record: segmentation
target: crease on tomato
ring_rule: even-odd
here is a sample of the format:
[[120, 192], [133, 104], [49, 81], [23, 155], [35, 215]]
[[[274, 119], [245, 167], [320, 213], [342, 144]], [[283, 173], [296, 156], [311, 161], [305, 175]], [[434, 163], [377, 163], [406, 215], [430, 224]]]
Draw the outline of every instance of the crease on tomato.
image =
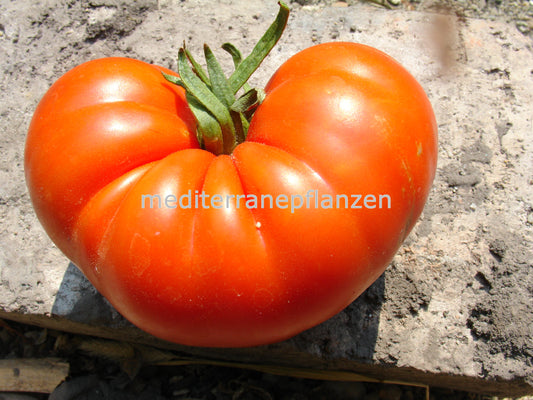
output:
[[[253, 224], [256, 229], [257, 234], [259, 239], [263, 244], [265, 251], [267, 251], [267, 244], [263, 235], [261, 228], [264, 228], [261, 222], [255, 212], [253, 208], [247, 208], [253, 220]], [[246, 195], [252, 194], [247, 192], [242, 184], [242, 178], [233, 153], [229, 156], [232, 163], [234, 169], [239, 178], [241, 190], [243, 195], [248, 196]]]
[[[197, 239], [195, 233], [196, 233], [197, 223], [200, 216], [201, 211], [199, 207], [195, 207], [192, 219], [191, 232], [190, 236], [191, 236], [189, 255], [191, 266], [194, 262], [195, 248], [195, 243]], [[204, 187], [206, 179], [209, 169], [216, 159], [214, 156], [207, 167], [204, 171], [202, 175], [200, 186], [200, 193], [203, 194], [204, 192]]]
[[[270, 245], [270, 251], [278, 256], [274, 261], [280, 273], [287, 291], [279, 293], [278, 303], [283, 303], [293, 319], [292, 326], [301, 324], [301, 329], [310, 328], [304, 321], [311, 314], [320, 319], [328, 318], [346, 306], [382, 273], [387, 264], [374, 263], [373, 254], [366, 239], [366, 227], [351, 211], [338, 208], [324, 210], [312, 207], [308, 209], [301, 209], [292, 214], [287, 210], [261, 210], [267, 224], [271, 223], [274, 229], [267, 229], [265, 238]], [[274, 194], [283, 193], [299, 193], [299, 189], [290, 190], [290, 183], [285, 182], [275, 171], [280, 166], [285, 177], [288, 170], [301, 171], [303, 179], [307, 181], [302, 190], [317, 189], [319, 193], [329, 193], [335, 196], [336, 191], [331, 190], [331, 186], [303, 162], [298, 160], [294, 155], [275, 147], [253, 142], [242, 144], [233, 152], [245, 191], [258, 195], [269, 192], [273, 185], [264, 182], [264, 178], [273, 180], [280, 184]], [[277, 163], [277, 167], [270, 167], [267, 163]], [[254, 160], [252, 167], [250, 160]]]
[[[239, 174], [239, 170], [232, 155], [222, 155], [213, 160], [220, 163], [223, 160], [229, 160], [225, 164], [228, 168], [232, 168], [231, 172], [226, 170], [222, 172], [219, 169], [216, 173], [220, 176], [214, 178], [221, 181], [226, 181], [223, 188], [224, 196], [248, 196], [250, 193], [246, 191], [242, 184], [241, 178]], [[235, 200], [235, 206], [227, 207], [229, 204], [229, 200], [225, 200], [228, 202], [223, 207], [231, 210], [235, 210], [235, 207], [240, 210], [244, 210], [245, 214], [251, 218], [251, 223], [256, 233], [256, 238], [262, 245], [264, 254], [268, 254], [267, 245], [261, 231], [257, 226], [261, 227], [260, 222], [254, 213], [253, 209], [245, 206], [245, 201], [240, 201], [240, 206], [237, 208]], [[227, 186], [234, 186], [235, 182], [227, 182], [228, 177], [232, 177], [233, 174], [238, 181], [238, 187], [236, 191], [232, 190], [227, 190]], [[219, 195], [222, 193], [208, 193], [212, 196], [215, 195]], [[224, 211], [216, 211], [220, 213]]]
[[[268, 167], [268, 163], [277, 163], [278, 167], [273, 168], [283, 169], [283, 176], [288, 179], [279, 179], [279, 182], [287, 181], [284, 185], [280, 184], [279, 186], [290, 188], [291, 184], [291, 180], [304, 182], [309, 181], [304, 184], [305, 188], [303, 192], [288, 193], [281, 192], [276, 194], [272, 193], [265, 193], [264, 189], [252, 188], [248, 188], [246, 182], [250, 183], [250, 180], [256, 180], [254, 184], [261, 185], [261, 181], [258, 177], [262, 174], [247, 172], [247, 176], [243, 175], [243, 169], [250, 168], [250, 163], [248, 163], [246, 158], [239, 160], [243, 156], [234, 157], [234, 162], [237, 168], [245, 193], [252, 193], [259, 197], [263, 194], [272, 194], [274, 198], [274, 203], [277, 195], [286, 195], [290, 197], [292, 194], [304, 195], [309, 192], [321, 187], [322, 191], [318, 189], [318, 194], [331, 194], [333, 197], [340, 192], [333, 186], [305, 160], [287, 150], [266, 144], [255, 142], [244, 142], [235, 153], [242, 153], [243, 148], [252, 146], [258, 149], [260, 148], [269, 152], [275, 152], [284, 159], [290, 159], [290, 162], [285, 160], [286, 165], [281, 166], [283, 161], [271, 159], [267, 153], [264, 157], [256, 156], [255, 161], [256, 166], [251, 168], [254, 170], [268, 170], [268, 175], [273, 174]], [[266, 214], [277, 210], [275, 203], [273, 209], [267, 211], [257, 208], [254, 213], [262, 213]], [[314, 205], [307, 208], [307, 204], [306, 207], [294, 210], [295, 214], [299, 210], [310, 209], [314, 209]], [[353, 216], [349, 216], [352, 222], [357, 221]], [[300, 171], [295, 173], [288, 171], [297, 169]], [[256, 215], [255, 220], [260, 222], [260, 218]], [[268, 230], [269, 226], [267, 224], [264, 228]], [[254, 154], [255, 155], [260, 154], [257, 150]], [[295, 175], [294, 179], [289, 177]], [[254, 178], [249, 177], [255, 174]]]
[[[386, 260], [393, 255], [412, 227], [425, 202], [424, 193], [417, 193], [418, 187], [428, 186], [432, 179], [423, 172], [432, 166], [431, 152], [425, 152], [421, 158], [414, 138], [423, 134], [423, 139], [430, 143], [433, 132], [426, 107], [428, 102], [419, 86], [415, 85], [407, 97], [402, 98], [390, 88], [341, 70], [330, 75], [314, 73], [283, 80], [273, 88], [254, 116], [249, 131], [249, 140], [285, 150], [305, 162], [322, 176], [339, 194], [349, 189], [363, 196], [381, 190], [380, 194], [391, 194], [395, 212], [387, 219], [380, 217], [380, 224], [371, 223], [372, 217], [367, 216], [369, 237], [381, 237], [388, 243], [386, 254], [379, 259]], [[358, 176], [358, 180], [348, 180], [348, 176]], [[417, 172], [417, 183], [413, 177], [413, 171]], [[331, 137], [327, 136], [330, 131], [337, 133]], [[336, 155], [335, 161], [330, 160], [332, 153]], [[403, 191], [398, 191], [398, 185], [402, 185]], [[353, 214], [362, 213], [358, 209]]]
[[[141, 166], [164, 158], [170, 154], [184, 149], [199, 147], [195, 135], [191, 134], [184, 122], [167, 112], [157, 111], [150, 106], [129, 102], [99, 104], [85, 107], [72, 112], [62, 113], [57, 118], [58, 126], [54, 129], [52, 124], [48, 130], [44, 121], [39, 119], [32, 122], [27, 145], [32, 149], [26, 152], [25, 163], [26, 174], [32, 198], [36, 207], [41, 209], [41, 216], [45, 225], [49, 225], [54, 240], [62, 249], [66, 248], [76, 219], [84, 206], [103, 188], [121, 176]], [[33, 185], [33, 181], [41, 182], [39, 186]]]
[[84, 270], [92, 284], [99, 283], [98, 275], [104, 267], [101, 262], [109, 245], [107, 235], [120, 208], [128, 194], [140, 179], [156, 166], [157, 161], [141, 166], [117, 178], [102, 188], [94, 194], [81, 210], [73, 227], [72, 232], [73, 241], [78, 243], [78, 254], [72, 256], [73, 260], [77, 261], [76, 265]]
[[[141, 195], [161, 195], [174, 194], [179, 197], [180, 191], [194, 183], [193, 191], [201, 187], [193, 180], [205, 171], [190, 170], [183, 178], [180, 173], [190, 164], [198, 160], [204, 170], [213, 157], [210, 153], [197, 149], [188, 149], [170, 155], [159, 161], [137, 181], [123, 198], [113, 217], [113, 222], [106, 231], [106, 238], [101, 248], [100, 261], [107, 268], [102, 268], [102, 278], [98, 288], [109, 294], [108, 298], [118, 311], [130, 317], [134, 324], [137, 317], [137, 311], [134, 306], [135, 302], [141, 300], [154, 307], [153, 312], [159, 314], [158, 309], [167, 301], [171, 304], [178, 295], [188, 298], [200, 295], [203, 287], [200, 274], [196, 273], [190, 262], [191, 258], [186, 252], [190, 249], [190, 243], [181, 239], [191, 237], [191, 218], [193, 210], [173, 210], [158, 206], [141, 209]], [[149, 238], [151, 245], [138, 247], [135, 243], [142, 244], [145, 238]], [[118, 251], [120, 247], [129, 249], [126, 255]], [[150, 260], [149, 266], [145, 260]], [[180, 312], [190, 312], [183, 309]], [[120, 276], [126, 277], [123, 281]]]
[[252, 210], [245, 206], [243, 200], [238, 207], [234, 196], [249, 194], [243, 188], [236, 166], [228, 155], [221, 155], [216, 158], [210, 166], [202, 189], [211, 196], [220, 195], [224, 198], [233, 197], [219, 208], [201, 208], [196, 221], [195, 244], [195, 268], [202, 271], [202, 277], [207, 287], [212, 289], [203, 294], [212, 315], [217, 315], [229, 313], [233, 316], [224, 320], [214, 317], [214, 322], [204, 330], [206, 335], [211, 335], [221, 343], [231, 343], [231, 335], [226, 337], [225, 332], [235, 329], [249, 330], [250, 323], [263, 326], [259, 333], [249, 333], [260, 337], [269, 327], [268, 321], [276, 317], [284, 301], [273, 294], [286, 290], [280, 271], [266, 248], [267, 244], [257, 230], [256, 223]]

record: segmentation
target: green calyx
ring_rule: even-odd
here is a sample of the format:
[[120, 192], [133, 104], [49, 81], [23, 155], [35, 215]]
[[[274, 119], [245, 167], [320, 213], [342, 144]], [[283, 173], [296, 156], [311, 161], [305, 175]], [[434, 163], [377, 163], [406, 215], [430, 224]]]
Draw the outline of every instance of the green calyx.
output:
[[[214, 154], [230, 154], [237, 145], [245, 140], [250, 120], [256, 108], [263, 100], [265, 95], [263, 90], [251, 88], [246, 82], [279, 40], [285, 28], [289, 14], [289, 9], [284, 3], [278, 2], [280, 8], [277, 17], [256, 45], [248, 57], [243, 59], [238, 49], [230, 43], [226, 43], [221, 47], [231, 55], [235, 69], [228, 79], [224, 74], [222, 68], [209, 47], [204, 44], [204, 54], [206, 61], [207, 73], [203, 68], [193, 57], [184, 45], [178, 52], [178, 71], [179, 77], [163, 73], [167, 80], [184, 88], [189, 106], [197, 120], [197, 137], [202, 147]], [[237, 95], [242, 88], [242, 95]]]

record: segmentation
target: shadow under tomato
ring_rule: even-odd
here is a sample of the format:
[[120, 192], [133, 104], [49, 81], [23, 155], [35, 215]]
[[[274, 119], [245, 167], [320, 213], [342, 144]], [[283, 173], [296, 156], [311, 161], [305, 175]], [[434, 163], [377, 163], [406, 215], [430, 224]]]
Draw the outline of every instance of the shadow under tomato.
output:
[[345, 309], [333, 317], [319, 325], [304, 332], [290, 340], [297, 349], [327, 361], [337, 359], [365, 361], [372, 361], [378, 334], [381, 308], [384, 301], [385, 283], [384, 275], [381, 275], [369, 288]]
[[52, 313], [57, 316], [62, 317], [74, 322], [95, 326], [117, 327], [131, 324], [119, 314], [115, 309], [94, 287], [81, 271], [73, 263], [69, 263], [55, 299], [52, 309]]
[[[281, 343], [257, 347], [259, 352], [267, 352], [262, 356], [268, 358], [267, 354], [277, 359], [276, 353], [283, 352], [289, 347], [294, 351], [317, 357], [322, 360], [343, 359], [363, 361], [372, 359], [378, 334], [381, 307], [384, 300], [385, 280], [383, 274], [378, 280], [344, 310], [328, 320], [286, 341]], [[84, 275], [73, 263], [69, 263], [52, 308], [53, 314], [73, 322], [79, 323], [97, 328], [111, 329], [132, 328], [132, 324], [119, 314], [115, 309], [94, 287]], [[233, 351], [226, 348], [225, 355], [229, 354]], [[239, 350], [235, 349], [236, 353], [240, 354]]]

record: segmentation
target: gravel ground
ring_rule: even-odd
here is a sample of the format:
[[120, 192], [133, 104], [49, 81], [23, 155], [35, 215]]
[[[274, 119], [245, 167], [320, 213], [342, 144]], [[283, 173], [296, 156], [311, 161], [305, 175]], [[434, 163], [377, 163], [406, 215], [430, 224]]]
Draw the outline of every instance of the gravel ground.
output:
[[[465, 17], [482, 18], [503, 18], [509, 21], [524, 21], [528, 22], [533, 16], [533, 1], [529, 0], [346, 0], [342, 1], [336, 0], [292, 0], [291, 3], [296, 3], [303, 6], [320, 4], [336, 6], [342, 6], [341, 3], [352, 4], [361, 1], [367, 1], [386, 8], [402, 8], [408, 10], [435, 12], [452, 12]], [[521, 30], [523, 34], [531, 32], [531, 24], [529, 30]]]
[[393, 9], [400, 8], [407, 10], [421, 11], [454, 14], [460, 17], [465, 17], [491, 19], [499, 18], [515, 24], [517, 28], [522, 34], [527, 35], [533, 39], [533, 0], [345, 0], [341, 1], [337, 0], [291, 0], [290, 4], [298, 4], [302, 6], [320, 6], [320, 5], [340, 7], [362, 1], [373, 3], [377, 6]]

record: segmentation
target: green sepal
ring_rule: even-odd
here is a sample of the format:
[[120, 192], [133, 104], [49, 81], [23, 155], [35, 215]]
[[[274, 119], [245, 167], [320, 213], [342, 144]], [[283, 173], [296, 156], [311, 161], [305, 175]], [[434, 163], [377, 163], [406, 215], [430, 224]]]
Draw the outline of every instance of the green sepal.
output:
[[235, 67], [237, 67], [242, 61], [242, 55], [240, 51], [231, 43], [226, 43], [222, 44], [221, 48], [230, 54], [233, 60]]
[[[240, 113], [244, 113], [248, 111], [255, 106], [256, 106], [262, 101], [261, 97], [265, 98], [259, 94], [260, 91], [257, 89], [251, 89], [245, 93], [234, 102], [230, 107], [231, 110]], [[265, 93], [262, 89], [261, 92]]]
[[247, 57], [239, 64], [234, 72], [229, 79], [230, 86], [235, 94], [248, 80], [253, 73], [259, 66], [264, 59], [279, 40], [284, 30], [288, 20], [289, 14], [289, 9], [281, 0], [279, 3], [280, 8], [276, 18], [256, 45], [249, 56]]
[[161, 72], [165, 79], [170, 82], [179, 86], [185, 89], [185, 87], [182, 80], [177, 76], [172, 75], [164, 72]]
[[200, 147], [211, 152], [216, 155], [223, 153], [224, 148], [222, 131], [218, 122], [214, 116], [193, 96], [187, 92], [186, 96], [189, 106], [197, 121], [197, 137]]
[[217, 97], [211, 90], [193, 71], [187, 60], [184, 49], [180, 49], [178, 56], [178, 70], [185, 87], [188, 92], [198, 100], [205, 108], [210, 113], [215, 117], [221, 127], [224, 146], [224, 152], [230, 153], [233, 148], [236, 137], [236, 133], [229, 110]]
[[212, 92], [216, 95], [218, 99], [228, 107], [236, 100], [227, 79], [219, 63], [208, 45], [204, 44], [204, 51]]
[[212, 86], [208, 76], [201, 65], [196, 61], [190, 52], [186, 47], [184, 42], [183, 49], [187, 58], [191, 64], [193, 69], [193, 71], [208, 87]]
[[[204, 44], [204, 50], [207, 66], [207, 74], [204, 69], [193, 57], [185, 46], [178, 51], [178, 67], [179, 77], [163, 73], [163, 75], [168, 81], [184, 88], [186, 92], [186, 98], [197, 121], [197, 136], [201, 147], [215, 154], [231, 154], [235, 146], [245, 141], [251, 118], [256, 109], [265, 97], [265, 92], [261, 89], [252, 89], [246, 82], [268, 54], [281, 37], [289, 16], [289, 9], [284, 3], [279, 1], [280, 8], [276, 18], [254, 48], [248, 57], [243, 60], [241, 53], [236, 47], [229, 43], [225, 43], [222, 48], [230, 54], [236, 69], [230, 77], [226, 78], [220, 65], [208, 46]], [[242, 87], [245, 94], [235, 101], [235, 95]]]
[[219, 63], [208, 45], [204, 45], [204, 52], [209, 76], [211, 84], [211, 89], [217, 98], [230, 110], [230, 114], [235, 131], [237, 144], [245, 140], [245, 135], [242, 124], [240, 115], [232, 111], [230, 107], [235, 101], [235, 97], [230, 87], [227, 79]]
[[[229, 43], [225, 43], [222, 45], [222, 49], [229, 53], [231, 56], [234, 63], [235, 68], [237, 68], [242, 61], [242, 55], [241, 53], [233, 44]], [[246, 82], [243, 86], [244, 91], [247, 92], [252, 89], [250, 85]]]

